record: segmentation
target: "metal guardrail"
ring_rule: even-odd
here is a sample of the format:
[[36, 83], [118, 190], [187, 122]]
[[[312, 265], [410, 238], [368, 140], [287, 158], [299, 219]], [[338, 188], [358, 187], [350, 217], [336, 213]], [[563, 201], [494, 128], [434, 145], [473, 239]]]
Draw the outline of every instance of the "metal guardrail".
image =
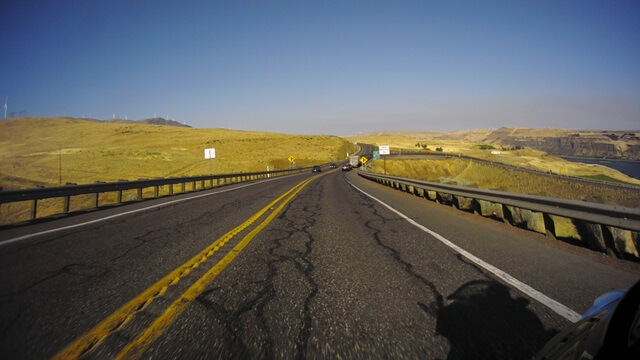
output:
[[640, 209], [563, 199], [519, 194], [457, 186], [423, 181], [380, 174], [366, 173], [361, 171], [357, 173], [364, 178], [396, 187], [410, 187], [431, 191], [439, 192], [461, 197], [487, 201], [493, 203], [511, 206], [532, 211], [603, 225], [611, 226], [622, 229], [638, 232], [640, 231]]
[[[159, 197], [159, 186], [169, 186], [169, 195], [173, 195], [174, 185], [182, 184], [181, 193], [187, 192], [186, 184], [191, 183], [191, 191], [208, 189], [219, 186], [235, 183], [302, 172], [313, 168], [309, 166], [300, 168], [259, 172], [224, 174], [169, 178], [145, 179], [129, 181], [123, 180], [118, 182], [86, 184], [79, 185], [73, 184], [62, 186], [0, 191], [0, 204], [25, 201], [31, 201], [30, 218], [34, 220], [37, 216], [37, 201], [52, 198], [64, 198], [63, 213], [68, 213], [70, 209], [70, 200], [71, 196], [94, 194], [94, 207], [99, 208], [99, 195], [103, 193], [117, 192], [116, 204], [122, 203], [122, 191], [137, 189], [137, 200], [142, 200], [143, 188], [154, 188], [154, 197]], [[200, 188], [196, 187], [199, 182]]]

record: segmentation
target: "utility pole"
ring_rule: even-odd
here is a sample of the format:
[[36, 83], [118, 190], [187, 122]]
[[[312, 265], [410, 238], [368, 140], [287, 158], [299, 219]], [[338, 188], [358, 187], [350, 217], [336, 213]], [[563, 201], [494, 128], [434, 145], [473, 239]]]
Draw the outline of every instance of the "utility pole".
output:
[[4, 118], [6, 121], [7, 116], [8, 102], [8, 96], [7, 96], [5, 101], [4, 108]]

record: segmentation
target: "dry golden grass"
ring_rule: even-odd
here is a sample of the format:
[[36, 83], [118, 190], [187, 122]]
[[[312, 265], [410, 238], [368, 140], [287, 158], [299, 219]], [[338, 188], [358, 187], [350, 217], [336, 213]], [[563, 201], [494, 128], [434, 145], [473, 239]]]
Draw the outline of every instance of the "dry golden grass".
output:
[[[600, 178], [604, 179], [609, 178], [632, 184], [640, 185], [640, 180], [628, 176], [616, 170], [601, 165], [577, 163], [553, 156], [541, 151], [531, 149], [504, 151], [500, 149], [500, 154], [491, 154], [491, 150], [481, 150], [478, 145], [482, 144], [481, 139], [490, 131], [474, 130], [465, 136], [465, 132], [444, 133], [449, 136], [442, 135], [443, 133], [380, 133], [351, 137], [347, 138], [352, 141], [377, 145], [389, 145], [394, 152], [400, 149], [404, 151], [424, 151], [414, 145], [418, 143], [427, 144], [431, 152], [435, 152], [435, 148], [440, 147], [447, 153], [465, 155], [487, 160], [530, 169], [570, 176]], [[555, 134], [560, 136], [563, 130], [553, 129], [540, 129], [541, 133], [548, 135]]]
[[[640, 207], [640, 192], [634, 189], [616, 188], [610, 186], [574, 181], [568, 179], [554, 178], [487, 164], [483, 164], [464, 159], [449, 158], [451, 159], [427, 160], [398, 160], [390, 159], [386, 160], [386, 166], [387, 174], [421, 180], [487, 189], [534, 195], [578, 200], [630, 207]], [[376, 160], [367, 163], [367, 168], [372, 172], [383, 173], [383, 161]]]
[[[331, 136], [292, 135], [219, 129], [199, 129], [141, 124], [110, 123], [68, 118], [18, 118], [0, 122], [0, 185], [4, 189], [32, 188], [38, 185], [55, 186], [60, 184], [60, 159], [61, 163], [62, 185], [68, 182], [81, 184], [99, 181], [135, 180], [141, 178], [174, 177], [210, 174], [210, 160], [204, 160], [204, 148], [216, 148], [216, 157], [213, 161], [213, 174], [260, 171], [288, 168], [288, 155], [296, 157], [296, 166], [306, 166], [345, 159], [347, 150], [353, 151], [353, 145], [342, 138]], [[15, 221], [11, 208], [26, 204], [3, 204], [0, 210], [0, 223]], [[61, 202], [57, 199], [45, 202], [37, 209], [42, 216], [57, 212], [56, 207], [62, 207]], [[19, 219], [24, 219], [25, 210], [21, 210]]]

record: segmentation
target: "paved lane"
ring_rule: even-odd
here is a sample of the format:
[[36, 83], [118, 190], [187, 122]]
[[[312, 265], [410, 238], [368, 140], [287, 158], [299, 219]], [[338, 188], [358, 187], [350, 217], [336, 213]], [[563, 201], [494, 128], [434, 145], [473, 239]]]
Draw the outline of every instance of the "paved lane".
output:
[[[354, 173], [332, 172], [310, 182], [279, 211], [278, 205], [235, 236], [228, 244], [140, 310], [84, 356], [92, 358], [114, 357], [136, 342], [146, 329], [158, 329], [157, 338], [141, 350], [142, 357], [248, 357], [451, 358], [528, 358], [569, 321], [546, 306], [510, 286], [352, 186], [356, 186], [503, 271], [580, 313], [603, 291], [629, 286], [640, 277], [640, 267], [549, 242], [544, 237], [446, 207], [363, 180]], [[51, 356], [234, 227], [240, 224], [311, 174], [306, 174], [189, 202], [70, 233], [40, 238], [15, 246], [0, 247], [3, 283], [11, 281], [10, 292], [3, 292], [3, 308], [9, 308], [13, 317], [2, 315], [3, 323], [3, 353], [23, 357]], [[153, 326], [190, 287], [253, 231], [256, 235], [210, 283], [205, 284], [166, 328]], [[25, 345], [26, 334], [39, 340], [36, 347]], [[260, 223], [271, 214], [276, 216], [259, 232]]]
[[[187, 261], [223, 234], [241, 223], [282, 193], [311, 174], [304, 174], [260, 183], [252, 186], [235, 185], [207, 191], [148, 201], [90, 213], [27, 227], [5, 229], [0, 234], [0, 281], [2, 309], [0, 316], [0, 346], [2, 353], [12, 358], [40, 358], [50, 356], [91, 328], [160, 279]], [[131, 214], [84, 226], [43, 235], [4, 245], [1, 241], [34, 232], [44, 231], [148, 207], [182, 198], [195, 196], [199, 198]], [[209, 192], [212, 196], [200, 196]]]

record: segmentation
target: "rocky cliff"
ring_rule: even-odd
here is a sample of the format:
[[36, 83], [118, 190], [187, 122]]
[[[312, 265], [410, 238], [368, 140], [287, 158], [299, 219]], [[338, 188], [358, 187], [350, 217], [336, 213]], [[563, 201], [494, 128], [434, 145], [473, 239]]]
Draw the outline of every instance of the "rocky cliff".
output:
[[616, 158], [632, 160], [640, 160], [640, 131], [574, 131], [558, 129], [540, 129], [502, 128], [494, 131], [485, 138], [485, 142], [501, 146], [506, 148], [525, 147], [536, 149], [555, 155], [601, 158]]

